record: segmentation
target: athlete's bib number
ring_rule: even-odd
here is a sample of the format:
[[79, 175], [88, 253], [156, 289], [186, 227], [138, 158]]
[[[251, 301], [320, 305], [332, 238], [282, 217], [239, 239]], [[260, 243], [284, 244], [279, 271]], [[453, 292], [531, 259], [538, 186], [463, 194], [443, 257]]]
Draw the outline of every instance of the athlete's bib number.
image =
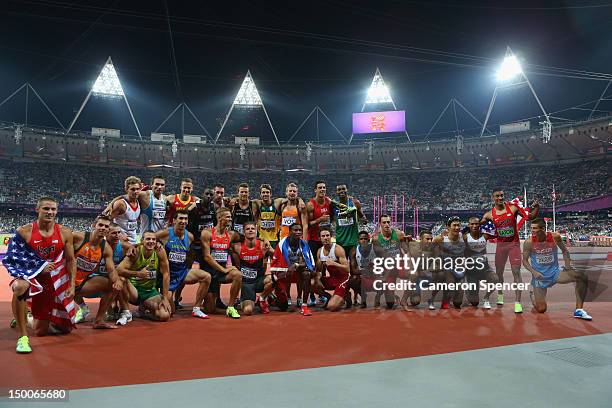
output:
[[133, 221], [130, 221], [126, 223], [126, 231], [135, 231], [137, 228], [137, 222]]
[[157, 273], [157, 271], [158, 270], [149, 268], [147, 269], [149, 274], [148, 279], [151, 280], [156, 279]]
[[260, 227], [263, 229], [274, 229], [276, 225], [275, 221], [273, 220], [261, 220], [260, 223]]
[[553, 255], [549, 254], [547, 255], [541, 254], [537, 254], [536, 257], [536, 262], [541, 265], [544, 264], [552, 264], [553, 262]]
[[166, 211], [164, 210], [153, 210], [152, 213], [152, 215], [154, 219], [164, 219], [166, 214]]
[[170, 252], [168, 258], [170, 262], [179, 263], [184, 263], [186, 259], [186, 253], [184, 252]]
[[216, 262], [220, 262], [224, 263], [227, 262], [227, 252], [223, 251], [221, 251], [213, 250], [211, 254], [213, 258]]
[[98, 264], [99, 263], [91, 262], [89, 261], [80, 257], [77, 257], [76, 261], [77, 269], [82, 271], [85, 272], [92, 272], [94, 271]]
[[499, 237], [510, 237], [514, 235], [514, 229], [511, 227], [505, 227], [507, 228], [502, 228], [497, 230]]
[[249, 279], [256, 279], [258, 271], [255, 269], [247, 267], [241, 267], [241, 271], [244, 278]]
[[325, 222], [320, 222], [319, 227], [327, 227], [327, 228], [331, 226], [331, 223], [328, 221], [323, 221]]
[[292, 217], [283, 217], [282, 220], [282, 226], [290, 227], [292, 225], [296, 223], [296, 218]]
[[343, 218], [339, 218], [338, 220], [338, 224], [341, 228], [342, 227], [350, 226], [354, 224], [354, 218], [349, 218], [347, 219]]

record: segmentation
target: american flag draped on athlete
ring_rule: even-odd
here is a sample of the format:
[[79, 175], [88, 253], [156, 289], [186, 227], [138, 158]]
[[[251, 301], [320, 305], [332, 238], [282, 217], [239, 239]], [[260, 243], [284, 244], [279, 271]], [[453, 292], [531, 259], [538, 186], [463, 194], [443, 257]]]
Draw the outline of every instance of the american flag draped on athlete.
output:
[[[6, 255], [2, 261], [8, 272], [15, 279], [23, 279], [30, 283], [29, 297], [35, 296], [43, 292], [43, 287], [36, 278], [50, 263], [38, 256], [34, 250], [19, 234], [15, 234], [9, 243]], [[72, 298], [66, 297], [64, 293], [70, 286], [70, 275], [65, 266], [63, 251], [53, 262], [54, 268], [50, 273], [52, 283], [55, 294], [52, 310], [49, 319], [52, 323], [66, 327], [74, 327], [76, 309], [76, 305]]]

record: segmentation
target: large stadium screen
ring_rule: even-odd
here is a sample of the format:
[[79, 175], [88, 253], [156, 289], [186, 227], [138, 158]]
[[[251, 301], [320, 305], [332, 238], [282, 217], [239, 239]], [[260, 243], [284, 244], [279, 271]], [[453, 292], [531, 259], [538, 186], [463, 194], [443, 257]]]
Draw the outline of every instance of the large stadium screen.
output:
[[371, 112], [353, 113], [353, 134], [387, 133], [390, 132], [405, 132], [405, 111], [385, 111], [383, 112]]

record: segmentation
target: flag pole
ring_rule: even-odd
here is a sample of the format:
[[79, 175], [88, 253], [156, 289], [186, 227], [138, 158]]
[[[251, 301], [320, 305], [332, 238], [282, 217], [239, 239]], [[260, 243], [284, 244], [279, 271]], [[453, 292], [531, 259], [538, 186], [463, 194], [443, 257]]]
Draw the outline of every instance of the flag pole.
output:
[[553, 182], [553, 204], [552, 202], [553, 208], [553, 232], [556, 232], [556, 211], [555, 207], [556, 199], [556, 195], [555, 186]]
[[[527, 196], [526, 187], [524, 187], [524, 207], [527, 207], [528, 203]], [[524, 223], [524, 234], [526, 240], [528, 236], [527, 221], [527, 219]]]

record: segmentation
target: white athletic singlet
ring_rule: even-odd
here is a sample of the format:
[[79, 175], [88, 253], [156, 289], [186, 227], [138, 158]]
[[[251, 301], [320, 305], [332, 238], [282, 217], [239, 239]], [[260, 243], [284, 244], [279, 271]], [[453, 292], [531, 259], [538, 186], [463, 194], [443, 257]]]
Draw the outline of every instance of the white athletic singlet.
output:
[[462, 233], [460, 231], [457, 241], [451, 241], [448, 236], [444, 236], [443, 246], [445, 250], [444, 255], [452, 258], [463, 257], [465, 253], [465, 243], [463, 239]]
[[130, 204], [126, 198], [122, 197], [126, 204], [126, 212], [123, 214], [115, 218], [114, 222], [120, 226], [120, 227], [127, 236], [130, 243], [133, 244], [137, 244], [137, 233], [138, 221], [140, 214], [140, 206], [138, 200], [136, 209], [132, 208]]
[[332, 243], [330, 250], [328, 254], [329, 255], [324, 255], [324, 247], [322, 247], [321, 251], [321, 255], [319, 256], [319, 260], [322, 261], [332, 260], [331, 261], [337, 262], [337, 258], [335, 254], [336, 243]]
[[471, 234], [467, 234], [467, 243], [469, 252], [471, 256], [476, 257], [481, 256], [486, 254], [487, 244], [485, 237], [481, 235], [478, 239], [474, 239]]
[[372, 245], [369, 252], [366, 257], [361, 253], [358, 245], [356, 248], [355, 256], [356, 258], [357, 266], [362, 275], [367, 276], [372, 275], [374, 263], [374, 259], [377, 258]]

